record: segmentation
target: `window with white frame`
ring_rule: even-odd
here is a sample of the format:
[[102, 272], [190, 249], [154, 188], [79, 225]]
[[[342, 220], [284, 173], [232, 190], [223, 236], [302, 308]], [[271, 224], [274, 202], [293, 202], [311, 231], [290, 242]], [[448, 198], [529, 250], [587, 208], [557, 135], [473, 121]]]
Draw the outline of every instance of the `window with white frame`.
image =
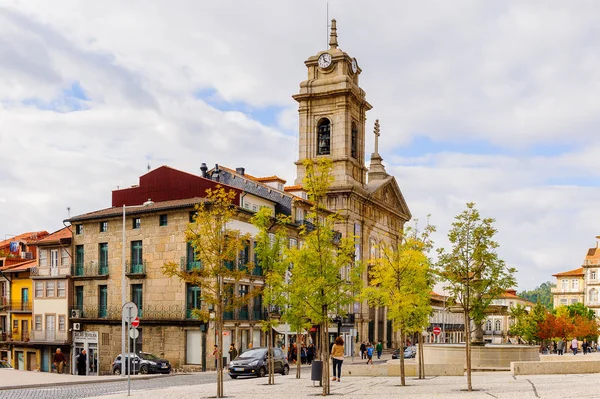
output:
[[40, 331], [42, 330], [42, 316], [40, 315], [35, 315], [35, 330]]
[[64, 281], [58, 281], [57, 284], [57, 296], [62, 298], [66, 297], [66, 281], [62, 280]]
[[61, 248], [61, 264], [63, 267], [66, 266], [70, 266], [71, 262], [70, 261], [70, 257], [68, 252], [67, 249], [63, 248], [62, 250]]
[[492, 321], [488, 319], [486, 322], [486, 331], [491, 331], [492, 329]]
[[596, 280], [596, 271], [597, 270], [593, 269], [591, 270], [590, 271], [590, 279], [592, 280]]
[[565, 291], [568, 289], [568, 280], [564, 279], [561, 281], [562, 285], [562, 290]]
[[566, 298], [562, 298], [561, 300], [560, 298], [560, 304], [563, 305], [568, 305], [568, 300]]
[[501, 331], [501, 320], [495, 320], [495, 331]]
[[48, 266], [47, 250], [43, 249], [39, 251], [39, 265], [40, 267], [44, 267]]
[[589, 302], [592, 303], [596, 303], [598, 300], [598, 292], [595, 288], [591, 288], [589, 292]]
[[579, 302], [577, 298], [571, 298], [571, 304], [575, 304]]
[[576, 279], [572, 279], [571, 282], [571, 288], [574, 290], [578, 290], [579, 285], [579, 281]]
[[66, 319], [65, 315], [59, 315], [58, 322], [58, 330], [62, 332], [66, 331]]
[[36, 281], [35, 284], [35, 297], [38, 298], [42, 298], [44, 295], [44, 289], [43, 282], [41, 281]]
[[55, 282], [53, 281], [46, 281], [46, 297], [52, 298], [50, 297], [55, 297]]

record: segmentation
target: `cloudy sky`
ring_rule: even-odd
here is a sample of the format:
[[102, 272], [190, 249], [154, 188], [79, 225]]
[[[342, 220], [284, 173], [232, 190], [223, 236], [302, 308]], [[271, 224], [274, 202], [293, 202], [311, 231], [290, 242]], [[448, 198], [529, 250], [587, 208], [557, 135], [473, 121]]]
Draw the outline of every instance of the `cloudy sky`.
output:
[[[297, 106], [292, 96], [306, 77], [305, 59], [327, 48], [326, 1], [75, 1], [0, 1], [0, 240], [29, 230], [57, 230], [71, 207], [71, 216], [110, 206], [111, 190], [135, 184], [148, 166], [167, 165], [197, 174], [200, 163], [243, 166], [254, 176], [278, 174], [293, 184], [297, 155]], [[443, 247], [450, 223], [468, 201], [475, 201], [483, 216], [496, 218], [501, 257], [518, 269], [519, 289], [530, 289], [551, 278], [553, 273], [579, 267], [600, 230], [600, 141], [596, 137], [600, 119], [600, 3], [596, 1], [363, 1], [329, 0], [329, 16], [337, 19], [340, 47], [358, 60], [363, 71], [360, 82], [374, 108], [368, 114], [368, 132], [377, 117], [381, 124], [380, 150], [389, 173], [395, 175], [414, 216], [423, 222], [429, 213], [438, 230], [435, 241]], [[373, 140], [369, 134], [367, 153], [372, 152]]]

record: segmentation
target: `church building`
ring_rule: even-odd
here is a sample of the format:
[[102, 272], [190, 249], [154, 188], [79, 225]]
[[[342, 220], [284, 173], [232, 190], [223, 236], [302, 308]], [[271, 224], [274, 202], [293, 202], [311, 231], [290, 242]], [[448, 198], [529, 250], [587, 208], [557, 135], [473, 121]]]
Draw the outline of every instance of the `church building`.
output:
[[[367, 168], [365, 141], [367, 126], [366, 112], [373, 108], [366, 98], [366, 94], [359, 84], [359, 77], [362, 71], [357, 60], [339, 48], [336, 21], [332, 19], [329, 48], [310, 57], [305, 62], [308, 72], [307, 79], [300, 84], [300, 92], [292, 97], [299, 103], [299, 157], [296, 162], [297, 172], [296, 185], [301, 185], [306, 172], [303, 162], [309, 159], [330, 158], [333, 162], [334, 181], [328, 193], [328, 208], [341, 214], [344, 220], [335, 227], [344, 235], [357, 237], [356, 260], [367, 263], [378, 256], [378, 248], [384, 245], [394, 245], [399, 242], [405, 223], [411, 219], [411, 214], [396, 179], [387, 173], [378, 150], [380, 127], [377, 119], [374, 124], [375, 145]], [[357, 341], [381, 341], [385, 347], [397, 347], [400, 336], [392, 331], [391, 322], [387, 322], [387, 308], [369, 307], [366, 302], [357, 302], [347, 311], [348, 315], [339, 325], [338, 333], [347, 339], [354, 335]], [[368, 285], [368, 270], [363, 275], [363, 284]]]

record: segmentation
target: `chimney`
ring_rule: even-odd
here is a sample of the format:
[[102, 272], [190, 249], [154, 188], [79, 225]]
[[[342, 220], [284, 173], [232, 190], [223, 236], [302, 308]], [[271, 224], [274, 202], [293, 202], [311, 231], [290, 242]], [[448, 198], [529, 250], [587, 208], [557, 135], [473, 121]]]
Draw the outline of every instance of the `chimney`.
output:
[[597, 241], [596, 244], [596, 248], [600, 247], [600, 236], [596, 236]]
[[245, 172], [245, 168], [243, 167], [237, 167], [236, 169], [236, 173], [242, 176], [244, 176]]
[[202, 163], [200, 169], [202, 173], [202, 177], [205, 178], [207, 178], [207, 173], [208, 169], [206, 163]]
[[212, 179], [218, 182], [220, 181], [220, 172], [219, 165], [217, 164], [215, 164], [215, 167], [212, 175]]

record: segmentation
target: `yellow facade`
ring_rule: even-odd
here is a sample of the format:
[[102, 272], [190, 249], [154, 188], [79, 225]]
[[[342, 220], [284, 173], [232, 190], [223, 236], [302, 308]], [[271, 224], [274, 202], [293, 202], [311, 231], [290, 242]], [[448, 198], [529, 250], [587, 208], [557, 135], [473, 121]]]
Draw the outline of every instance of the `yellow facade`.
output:
[[40, 359], [40, 352], [38, 348], [28, 347], [30, 339], [30, 334], [34, 327], [32, 324], [32, 314], [33, 286], [29, 270], [24, 270], [17, 273], [13, 273], [13, 278], [11, 284], [11, 296], [10, 300], [11, 304], [11, 330], [13, 346], [12, 351], [13, 366], [17, 369], [33, 371], [39, 369]]
[[569, 271], [555, 274], [556, 279], [556, 286], [551, 289], [553, 296], [553, 302], [554, 308], [563, 305], [570, 305], [576, 303], [585, 303], [584, 273], [583, 268], [580, 268]]

